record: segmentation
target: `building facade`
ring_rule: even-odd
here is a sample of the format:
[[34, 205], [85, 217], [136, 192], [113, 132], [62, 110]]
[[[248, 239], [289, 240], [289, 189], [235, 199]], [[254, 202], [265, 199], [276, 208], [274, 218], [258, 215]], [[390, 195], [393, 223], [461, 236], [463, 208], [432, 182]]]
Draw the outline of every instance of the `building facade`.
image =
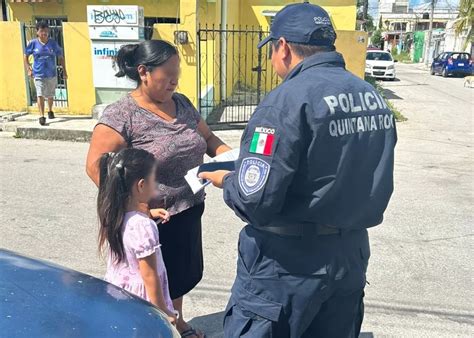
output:
[[[242, 91], [260, 96], [255, 101], [243, 103], [252, 106], [279, 82], [271, 69], [269, 50], [259, 52], [256, 48], [256, 43], [267, 34], [274, 14], [287, 4], [301, 1], [297, 0], [142, 0], [133, 3], [144, 8], [145, 39], [164, 39], [176, 44], [180, 54], [182, 73], [178, 90], [187, 95], [194, 104], [200, 108], [205, 107], [203, 115], [207, 115], [224, 104], [234, 104], [243, 96]], [[63, 104], [57, 110], [63, 113], [91, 115], [92, 106], [102, 103], [109, 103], [124, 93], [120, 90], [98, 91], [94, 88], [91, 54], [91, 43], [87, 22], [87, 5], [117, 6], [133, 4], [125, 0], [5, 0], [6, 22], [0, 22], [0, 44], [7, 47], [0, 50], [0, 110], [36, 111], [31, 85], [26, 76], [22, 61], [25, 46], [28, 40], [36, 36], [32, 26], [39, 20], [49, 21], [54, 36], [64, 48], [68, 79], [57, 93], [65, 98]], [[356, 0], [316, 0], [311, 2], [321, 5], [329, 12], [338, 33], [337, 47], [344, 55], [348, 63], [348, 69], [363, 78], [367, 36], [362, 32], [355, 31], [356, 19]]]
[[[398, 53], [403, 52], [410, 52], [413, 60], [417, 62], [424, 60], [430, 20], [430, 4], [428, 3], [412, 7], [409, 6], [409, 1], [405, 0], [380, 0], [378, 22], [379, 28], [383, 30], [384, 44], [383, 49]], [[427, 56], [431, 59], [438, 51], [440, 38], [444, 34], [447, 24], [458, 16], [458, 12], [457, 7], [448, 6], [444, 3], [439, 3], [435, 6], [433, 18], [433, 39]]]

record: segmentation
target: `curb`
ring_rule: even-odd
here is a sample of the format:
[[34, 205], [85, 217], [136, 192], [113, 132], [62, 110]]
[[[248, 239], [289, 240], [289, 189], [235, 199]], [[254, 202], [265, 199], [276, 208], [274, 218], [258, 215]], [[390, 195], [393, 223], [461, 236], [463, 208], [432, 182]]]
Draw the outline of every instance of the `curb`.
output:
[[55, 140], [67, 141], [82, 142], [89, 142], [92, 135], [92, 131], [80, 130], [58, 129], [26, 127], [16, 127], [15, 130], [10, 130], [16, 133], [16, 137], [28, 139]]
[[4, 115], [1, 116], [3, 122], [11, 122], [16, 120], [16, 118], [21, 117], [29, 114], [27, 113], [29, 112], [11, 112], [13, 113], [8, 113]]

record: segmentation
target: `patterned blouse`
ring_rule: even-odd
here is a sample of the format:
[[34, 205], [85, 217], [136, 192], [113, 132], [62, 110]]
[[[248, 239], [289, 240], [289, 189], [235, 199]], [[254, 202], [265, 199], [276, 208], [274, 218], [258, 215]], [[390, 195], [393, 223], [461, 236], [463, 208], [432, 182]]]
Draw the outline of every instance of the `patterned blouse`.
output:
[[171, 121], [167, 121], [155, 114], [139, 106], [130, 94], [127, 95], [106, 107], [97, 124], [103, 124], [117, 131], [124, 139], [129, 147], [143, 149], [153, 154], [157, 160], [157, 179], [159, 194], [158, 198], [150, 203], [150, 208], [166, 208], [172, 216], [203, 202], [205, 197], [203, 190], [194, 195], [184, 179], [188, 170], [202, 164], [204, 155], [207, 149], [206, 141], [196, 128], [201, 118], [199, 114], [187, 97], [181, 94], [175, 93], [173, 99], [176, 105], [176, 118]]

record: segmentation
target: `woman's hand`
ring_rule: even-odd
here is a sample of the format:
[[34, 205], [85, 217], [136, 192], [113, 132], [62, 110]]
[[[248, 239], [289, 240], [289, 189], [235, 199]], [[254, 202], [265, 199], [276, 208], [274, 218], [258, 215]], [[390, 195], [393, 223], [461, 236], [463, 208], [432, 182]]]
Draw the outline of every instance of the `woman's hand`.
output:
[[159, 218], [163, 220], [162, 223], [165, 223], [169, 221], [170, 219], [170, 215], [168, 211], [164, 209], [160, 208], [155, 208], [157, 209], [150, 209], [150, 215], [152, 219], [157, 219]]

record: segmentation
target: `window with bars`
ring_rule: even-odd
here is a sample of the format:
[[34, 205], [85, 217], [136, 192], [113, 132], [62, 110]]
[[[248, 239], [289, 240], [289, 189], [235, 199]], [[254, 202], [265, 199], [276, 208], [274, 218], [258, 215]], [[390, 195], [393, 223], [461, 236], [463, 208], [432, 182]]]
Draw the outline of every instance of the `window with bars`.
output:
[[169, 17], [145, 17], [144, 21], [145, 29], [144, 27], [145, 33], [144, 31], [145, 39], [147, 40], [151, 40], [153, 35], [153, 28], [154, 24], [177, 24], [181, 23], [179, 18]]

